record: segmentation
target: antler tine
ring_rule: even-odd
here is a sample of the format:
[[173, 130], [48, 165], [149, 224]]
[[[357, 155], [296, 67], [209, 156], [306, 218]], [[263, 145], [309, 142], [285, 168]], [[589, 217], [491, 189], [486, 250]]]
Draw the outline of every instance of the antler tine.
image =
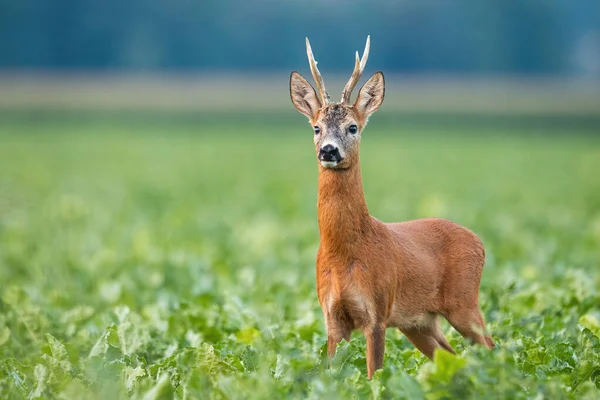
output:
[[356, 53], [356, 58], [354, 70], [349, 81], [346, 84], [342, 93], [342, 103], [349, 103], [351, 96], [352, 92], [359, 80], [363, 72], [367, 62], [369, 54], [370, 48], [370, 34], [367, 38], [365, 47], [362, 58], [360, 60], [358, 50]]
[[307, 54], [309, 61], [311, 71], [317, 87], [322, 104], [324, 105], [329, 103], [329, 95], [326, 90], [323, 79], [319, 70], [311, 48], [310, 43], [308, 38], [306, 38], [306, 42]]

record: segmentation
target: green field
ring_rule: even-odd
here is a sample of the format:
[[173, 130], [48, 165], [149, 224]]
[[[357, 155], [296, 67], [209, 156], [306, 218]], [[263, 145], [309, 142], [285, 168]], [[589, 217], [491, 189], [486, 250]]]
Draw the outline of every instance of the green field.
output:
[[331, 371], [323, 357], [327, 338], [315, 289], [315, 256], [319, 241], [316, 214], [317, 171], [311, 132], [303, 117], [290, 112], [290, 118], [257, 118], [239, 117], [174, 119], [161, 122], [153, 118], [13, 118], [3, 114], [0, 125], [0, 398], [281, 399], [388, 398], [531, 399], [600, 399], [600, 138], [594, 129], [528, 125], [487, 122], [447, 126], [443, 122], [396, 124], [392, 118], [374, 116], [362, 139], [362, 165], [366, 196], [371, 213], [386, 222], [425, 217], [445, 217], [473, 229], [483, 240], [487, 253], [480, 298], [489, 329], [498, 346], [493, 352], [470, 346], [444, 321], [444, 330], [459, 356], [442, 354], [432, 363], [413, 348], [399, 332], [388, 329], [385, 366], [371, 382], [366, 379], [365, 340], [360, 334], [341, 344]]

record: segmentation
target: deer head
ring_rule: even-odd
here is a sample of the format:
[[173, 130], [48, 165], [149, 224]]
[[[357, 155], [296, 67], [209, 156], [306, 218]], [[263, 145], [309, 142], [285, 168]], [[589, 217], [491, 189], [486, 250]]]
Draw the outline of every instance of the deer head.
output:
[[298, 111], [307, 116], [314, 131], [314, 139], [318, 161], [323, 168], [340, 169], [346, 169], [358, 163], [360, 137], [370, 115], [378, 109], [383, 102], [385, 89], [384, 77], [382, 72], [377, 72], [362, 86], [354, 103], [350, 102], [351, 94], [363, 72], [368, 58], [370, 46], [370, 37], [368, 37], [362, 59], [356, 51], [356, 60], [354, 70], [342, 93], [341, 101], [337, 103], [330, 102], [322, 77], [318, 69], [308, 38], [306, 40], [306, 45], [310, 68], [318, 90], [318, 94], [305, 78], [295, 71], [290, 74], [290, 93], [292, 102]]

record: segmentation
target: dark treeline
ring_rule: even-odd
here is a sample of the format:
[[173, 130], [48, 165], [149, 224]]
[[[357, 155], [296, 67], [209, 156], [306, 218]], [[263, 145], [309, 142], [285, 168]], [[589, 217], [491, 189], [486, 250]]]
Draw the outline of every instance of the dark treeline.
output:
[[405, 72], [556, 74], [597, 73], [600, 20], [600, 2], [596, 0], [398, 0], [319, 1], [315, 0], [152, 0], [1, 0], [0, 5], [0, 68], [171, 70], [226, 70], [233, 71], [293, 69], [305, 66], [304, 37], [308, 35], [323, 69], [338, 71], [351, 69], [354, 50], [362, 49], [367, 33], [372, 35], [372, 59], [383, 70]]

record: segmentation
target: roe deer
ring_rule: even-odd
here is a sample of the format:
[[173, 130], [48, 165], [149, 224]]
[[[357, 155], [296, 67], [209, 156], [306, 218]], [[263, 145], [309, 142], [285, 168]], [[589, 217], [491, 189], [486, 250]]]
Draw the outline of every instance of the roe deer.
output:
[[492, 349], [495, 345], [491, 337], [484, 334], [484, 323], [478, 302], [478, 294], [485, 255], [482, 242], [473, 232], [448, 220], [431, 218], [398, 223], [384, 223], [370, 216], [364, 196], [359, 158], [359, 145], [362, 132], [370, 115], [380, 107], [384, 98], [384, 75], [378, 71], [362, 86], [354, 103], [350, 103], [351, 93], [360, 78], [368, 58], [370, 42], [369, 36], [361, 59], [357, 51], [354, 72], [345, 86], [340, 103], [331, 102], [307, 38], [306, 45], [310, 68], [319, 93], [297, 72], [291, 72], [290, 93], [294, 106], [309, 119], [314, 131], [314, 140], [318, 162], [318, 218], [320, 241], [316, 262], [317, 292], [324, 315], [328, 336], [328, 356], [332, 358], [341, 339], [350, 340], [352, 331], [358, 329], [366, 335], [368, 379], [383, 365], [386, 327], [397, 327], [419, 351], [431, 359], [438, 348], [455, 353], [440, 330], [439, 315], [443, 316], [464, 337]]

